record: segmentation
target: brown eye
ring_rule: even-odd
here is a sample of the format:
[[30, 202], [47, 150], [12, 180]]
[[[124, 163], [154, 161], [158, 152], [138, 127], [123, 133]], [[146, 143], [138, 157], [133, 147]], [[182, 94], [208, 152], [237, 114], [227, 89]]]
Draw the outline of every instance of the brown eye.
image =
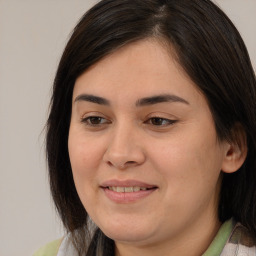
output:
[[98, 116], [90, 116], [88, 117], [87, 117], [83, 119], [82, 118], [82, 122], [88, 125], [94, 126], [101, 125], [109, 122], [108, 121], [108, 120], [102, 117]]
[[102, 118], [100, 117], [89, 117], [88, 121], [92, 124], [96, 125], [94, 124], [100, 124], [102, 122]]
[[176, 121], [177, 120], [172, 120], [164, 118], [157, 117], [153, 117], [151, 118], [146, 122], [148, 123], [155, 126], [166, 126], [174, 124]]
[[161, 118], [152, 118], [151, 121], [152, 124], [155, 125], [163, 125], [163, 123], [165, 120]]

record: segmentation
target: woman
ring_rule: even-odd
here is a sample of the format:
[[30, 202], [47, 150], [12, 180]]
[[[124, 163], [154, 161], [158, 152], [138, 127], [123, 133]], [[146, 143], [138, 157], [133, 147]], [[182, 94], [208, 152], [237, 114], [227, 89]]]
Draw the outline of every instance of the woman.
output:
[[42, 255], [192, 255], [255, 255], [256, 215], [255, 193], [256, 177], [256, 84], [254, 72], [245, 46], [237, 30], [224, 13], [209, 0], [103, 0], [86, 13], [75, 28], [61, 59], [55, 79], [47, 132], [47, 151], [51, 189], [55, 204], [68, 234], [64, 239], [47, 246], [41, 251]]

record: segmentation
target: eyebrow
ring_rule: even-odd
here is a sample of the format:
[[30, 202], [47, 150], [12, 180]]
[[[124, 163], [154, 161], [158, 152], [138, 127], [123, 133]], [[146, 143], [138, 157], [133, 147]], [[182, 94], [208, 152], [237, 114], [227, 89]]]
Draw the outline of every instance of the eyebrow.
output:
[[136, 106], [144, 106], [156, 104], [160, 103], [171, 102], [178, 102], [183, 103], [189, 105], [189, 102], [182, 98], [176, 95], [170, 94], [165, 94], [161, 95], [158, 95], [150, 97], [148, 97], [140, 99], [136, 102]]
[[[138, 107], [152, 105], [160, 103], [171, 102], [178, 102], [183, 103], [189, 105], [189, 102], [182, 98], [176, 95], [170, 94], [161, 94], [163, 95], [159, 95], [148, 97], [147, 97], [137, 100], [135, 105]], [[85, 101], [95, 103], [101, 105], [111, 106], [110, 105], [110, 101], [104, 98], [97, 96], [89, 94], [80, 94], [82, 95], [78, 95], [75, 99], [74, 102]]]
[[110, 104], [110, 102], [106, 99], [98, 96], [87, 94], [82, 94], [80, 95], [75, 98], [74, 102], [85, 101], [95, 103], [101, 105], [105, 105], [109, 106]]

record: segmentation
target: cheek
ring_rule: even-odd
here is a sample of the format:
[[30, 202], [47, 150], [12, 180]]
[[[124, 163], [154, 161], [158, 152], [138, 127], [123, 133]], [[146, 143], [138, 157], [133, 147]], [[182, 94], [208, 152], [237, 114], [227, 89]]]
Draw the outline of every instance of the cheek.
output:
[[94, 209], [94, 205], [98, 203], [97, 202], [98, 198], [95, 196], [98, 188], [97, 180], [96, 176], [98, 167], [100, 163], [100, 147], [96, 146], [95, 143], [90, 143], [89, 139], [84, 140], [82, 135], [80, 137], [78, 133], [74, 134], [70, 133], [68, 144], [70, 160], [72, 169], [73, 177], [76, 189], [82, 203], [88, 213], [93, 215], [93, 212], [90, 212]]
[[68, 144], [69, 154], [73, 176], [76, 188], [80, 198], [83, 203], [87, 202], [88, 204], [88, 199], [92, 198], [93, 192], [97, 186], [95, 177], [97, 168], [100, 163], [100, 147], [96, 146], [96, 143], [92, 143], [92, 139], [88, 138], [84, 139], [84, 135], [83, 132], [76, 131], [71, 127], [69, 135]]
[[202, 194], [208, 194], [209, 197], [216, 190], [216, 186], [220, 173], [222, 161], [222, 153], [221, 149], [217, 143], [213, 132], [204, 136], [203, 137], [201, 132], [193, 134], [190, 130], [189, 136], [177, 136], [168, 142], [166, 141], [153, 148], [158, 148], [162, 150], [155, 150], [151, 152], [154, 157], [154, 163], [155, 167], [162, 176], [166, 191], [167, 197], [173, 197], [188, 201], [195, 200], [198, 196], [198, 198], [202, 197]]
[[72, 133], [72, 130], [69, 135], [68, 146], [70, 159], [73, 173], [80, 176], [87, 175], [95, 169], [100, 163], [102, 153], [102, 149], [92, 138], [88, 138], [84, 139], [85, 135], [77, 133]]

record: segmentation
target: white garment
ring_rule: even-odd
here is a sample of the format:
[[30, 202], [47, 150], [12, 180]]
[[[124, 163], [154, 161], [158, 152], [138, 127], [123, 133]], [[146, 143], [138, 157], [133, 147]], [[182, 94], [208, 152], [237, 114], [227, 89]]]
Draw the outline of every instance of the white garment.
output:
[[71, 235], [67, 235], [62, 241], [60, 246], [58, 252], [57, 256], [78, 256], [77, 252], [74, 247], [71, 241], [70, 236]]

